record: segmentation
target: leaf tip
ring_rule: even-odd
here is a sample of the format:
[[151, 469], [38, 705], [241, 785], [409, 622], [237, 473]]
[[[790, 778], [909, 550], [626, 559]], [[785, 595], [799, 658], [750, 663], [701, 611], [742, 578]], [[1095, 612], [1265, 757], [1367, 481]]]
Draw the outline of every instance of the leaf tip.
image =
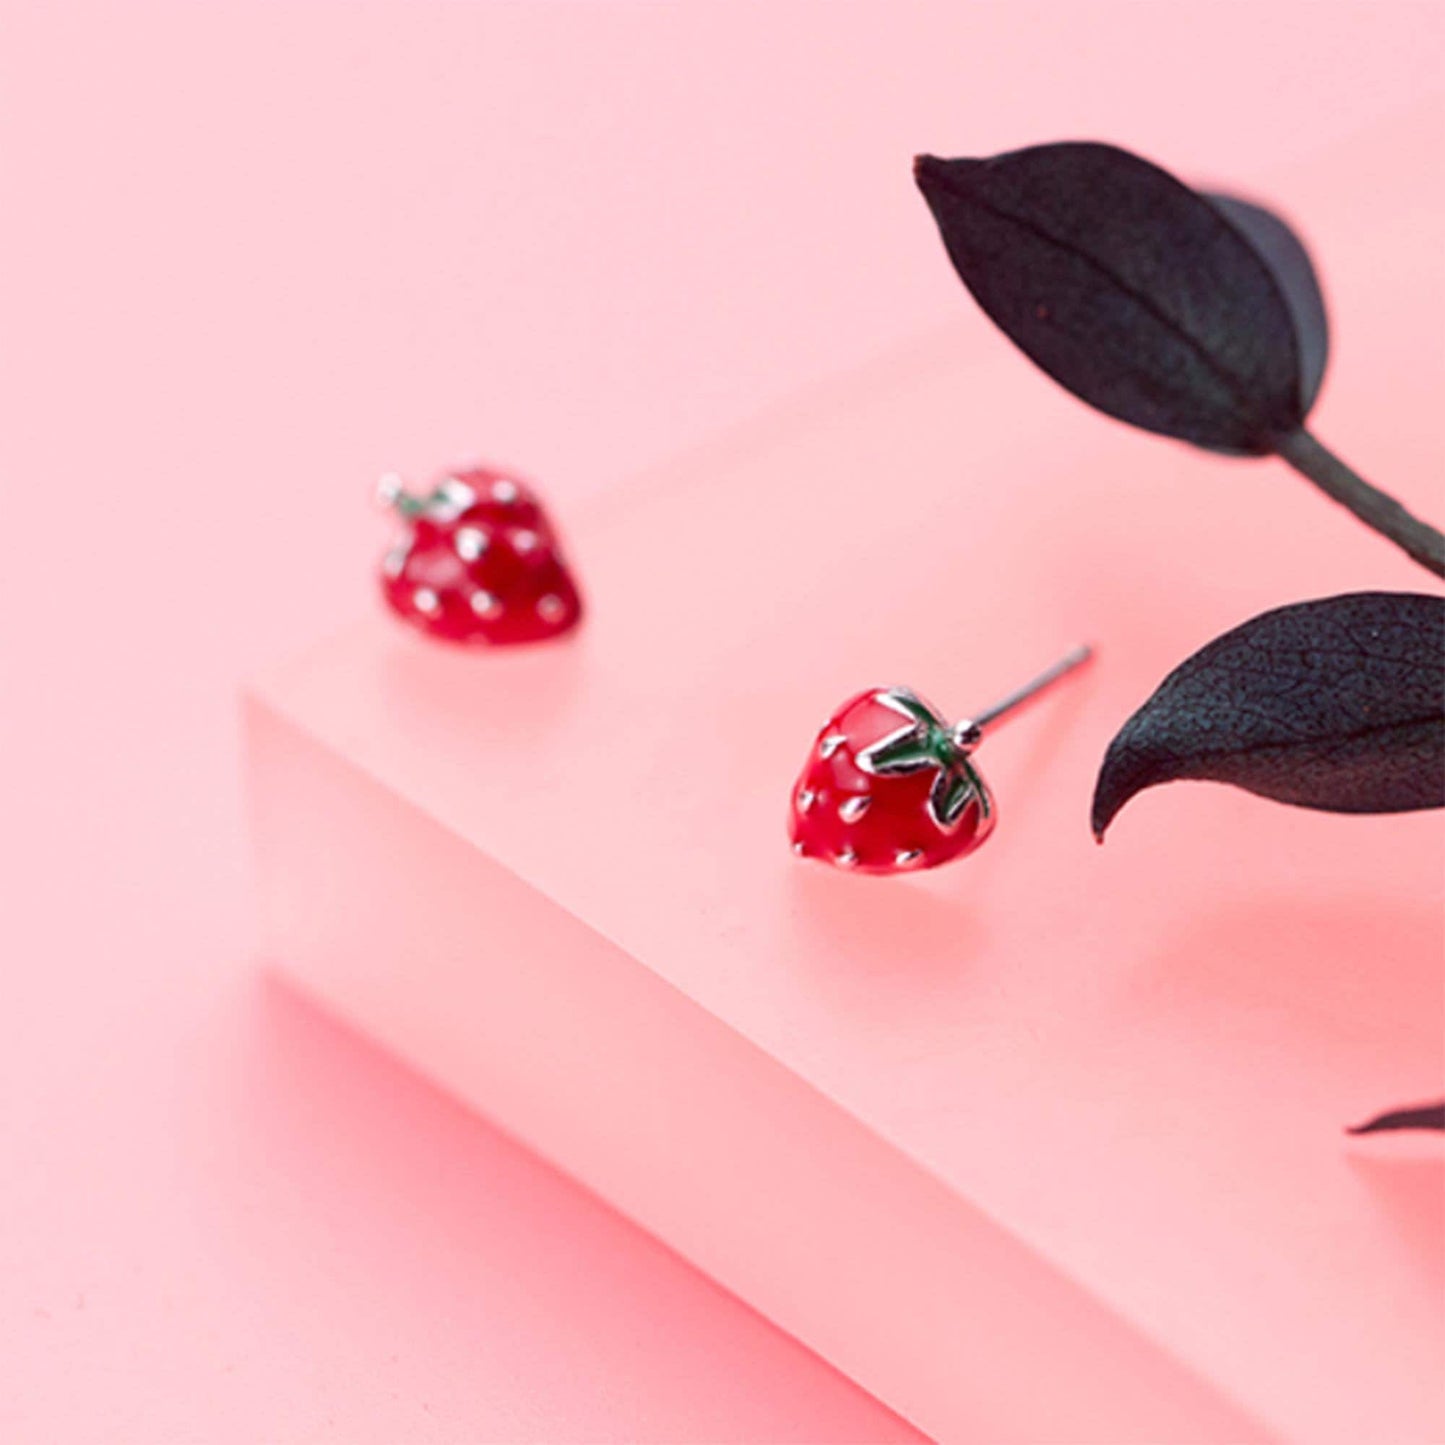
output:
[[1090, 827], [1096, 842], [1102, 844], [1108, 829], [1123, 806], [1137, 789], [1127, 779], [1121, 782], [1117, 748], [1111, 745], [1097, 780], [1090, 813]]
[[926, 191], [931, 180], [935, 178], [944, 163], [938, 158], [928, 153], [921, 153], [914, 156], [912, 164], [913, 179], [920, 189]]
[[1388, 1131], [1413, 1130], [1445, 1131], [1445, 1100], [1439, 1103], [1423, 1105], [1388, 1111], [1358, 1125], [1348, 1126], [1345, 1131], [1349, 1136], [1358, 1136]]
[[946, 159], [927, 153], [920, 153], [913, 157], [913, 176], [916, 184], [927, 199], [946, 193], [956, 193], [965, 176], [981, 164], [978, 160], [970, 158], [958, 158]]

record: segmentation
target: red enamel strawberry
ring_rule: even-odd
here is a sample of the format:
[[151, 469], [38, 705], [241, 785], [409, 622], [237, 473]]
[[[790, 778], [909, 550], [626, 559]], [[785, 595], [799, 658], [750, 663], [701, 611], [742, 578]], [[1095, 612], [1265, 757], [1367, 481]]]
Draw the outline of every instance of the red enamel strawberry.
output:
[[968, 756], [979, 731], [967, 722], [951, 729], [932, 708], [907, 688], [888, 688], [863, 691], [838, 710], [821, 731], [793, 792], [790, 826], [794, 852], [860, 872], [887, 873], [928, 868], [965, 854], [983, 842], [995, 824], [995, 809], [987, 787]]
[[478, 465], [449, 473], [423, 498], [408, 494], [393, 474], [381, 480], [380, 499], [404, 519], [407, 531], [384, 557], [381, 584], [388, 605], [400, 616], [434, 637], [465, 643], [505, 644], [536, 641], [557, 636], [575, 627], [583, 613], [579, 594], [561, 554], [558, 538], [538, 499], [527, 487], [507, 474]]

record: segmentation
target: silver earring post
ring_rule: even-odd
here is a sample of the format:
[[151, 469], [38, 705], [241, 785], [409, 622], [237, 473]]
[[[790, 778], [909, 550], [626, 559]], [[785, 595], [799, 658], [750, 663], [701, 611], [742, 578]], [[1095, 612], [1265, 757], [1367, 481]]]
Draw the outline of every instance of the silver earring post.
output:
[[960, 747], [969, 748], [977, 744], [993, 724], [1036, 700], [1061, 680], [1088, 662], [1094, 655], [1093, 647], [1084, 644], [1075, 648], [1053, 665], [987, 708], [958, 723], [953, 730], [954, 741]]

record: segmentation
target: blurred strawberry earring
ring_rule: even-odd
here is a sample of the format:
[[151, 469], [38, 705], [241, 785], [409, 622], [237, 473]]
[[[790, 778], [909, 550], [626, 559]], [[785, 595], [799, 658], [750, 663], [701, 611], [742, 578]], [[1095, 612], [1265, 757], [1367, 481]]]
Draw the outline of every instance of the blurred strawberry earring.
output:
[[951, 727], [932, 706], [907, 687], [875, 688], [856, 695], [835, 712], [819, 734], [791, 796], [790, 833], [794, 853], [859, 873], [890, 874], [931, 868], [973, 851], [990, 835], [997, 817], [993, 798], [971, 755], [991, 727], [1081, 667], [1093, 656], [1091, 647], [1080, 646], [1035, 678], [990, 707]]
[[380, 580], [385, 601], [396, 614], [434, 638], [465, 644], [505, 645], [545, 640], [571, 631], [581, 619], [583, 603], [562, 554], [557, 533], [534, 491], [509, 474], [478, 465], [447, 472], [425, 496], [408, 493], [399, 474], [385, 473], [377, 487], [378, 502], [401, 517], [406, 529], [383, 558]]

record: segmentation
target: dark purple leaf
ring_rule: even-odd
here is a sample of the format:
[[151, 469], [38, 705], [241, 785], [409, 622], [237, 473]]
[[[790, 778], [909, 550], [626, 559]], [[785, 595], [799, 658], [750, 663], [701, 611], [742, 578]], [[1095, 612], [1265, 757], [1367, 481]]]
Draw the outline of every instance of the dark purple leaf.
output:
[[1124, 804], [1143, 788], [1186, 778], [1227, 782], [1266, 797], [1299, 806], [1346, 813], [1387, 813], [1445, 806], [1445, 598], [1393, 593], [1358, 593], [1284, 607], [1256, 617], [1208, 644], [1173, 671], [1110, 743], [1095, 789], [1092, 826], [1099, 839]]
[[1378, 1132], [1415, 1129], [1445, 1131], [1445, 1101], [1392, 1111], [1377, 1117], [1364, 1124], [1350, 1128], [1347, 1132], [1354, 1135], [1360, 1135]]
[[1204, 193], [1254, 247], [1269, 267], [1279, 285], [1294, 322], [1300, 362], [1301, 404], [1307, 415], [1319, 393], [1328, 360], [1329, 332], [1325, 301], [1316, 270], [1302, 240], [1282, 218], [1259, 204], [1221, 193]]
[[1296, 431], [1308, 410], [1301, 388], [1301, 347], [1291, 306], [1255, 240], [1220, 207], [1142, 157], [1099, 143], [1071, 142], [1033, 147], [984, 160], [919, 157], [914, 171], [960, 277], [987, 314], [1043, 369], [1083, 400], [1124, 421], [1212, 449], [1257, 455], [1274, 451], [1273, 439]]

